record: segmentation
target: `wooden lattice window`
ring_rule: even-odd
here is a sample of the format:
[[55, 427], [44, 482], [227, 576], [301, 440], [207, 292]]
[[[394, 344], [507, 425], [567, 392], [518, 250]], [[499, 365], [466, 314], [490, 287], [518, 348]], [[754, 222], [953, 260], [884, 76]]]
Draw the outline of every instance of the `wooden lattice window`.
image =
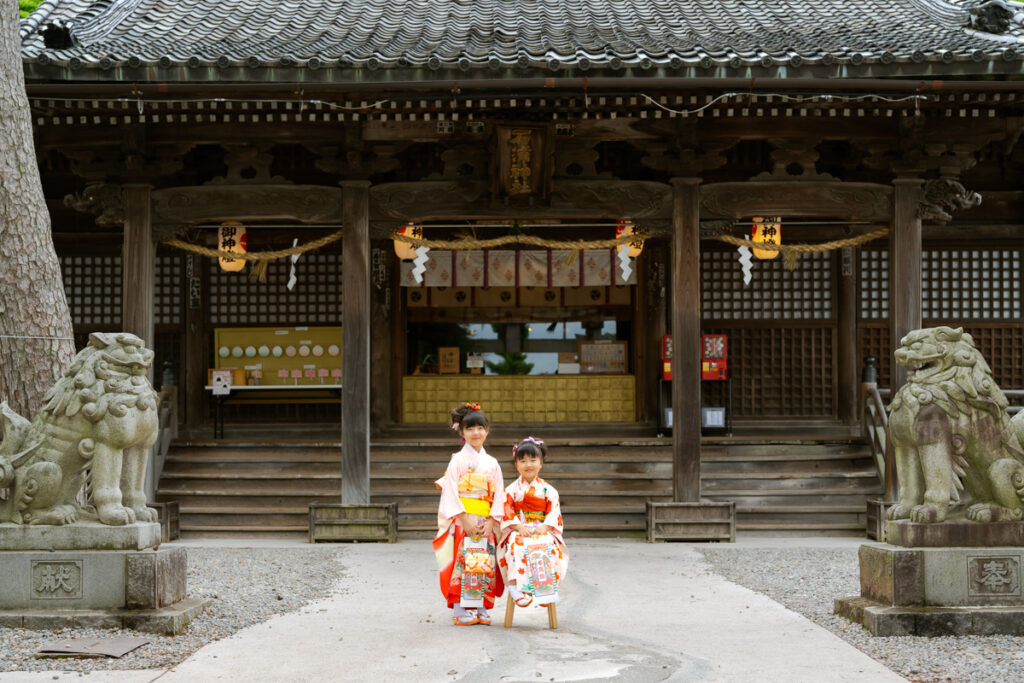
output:
[[60, 257], [60, 261], [65, 292], [74, 327], [104, 328], [120, 326], [122, 309], [122, 287], [121, 258], [115, 255], [77, 255]]
[[[831, 325], [810, 327], [759, 328], [741, 327], [704, 329], [703, 333], [727, 334], [729, 339], [729, 370], [732, 381], [733, 415], [744, 418], [775, 417], [817, 417], [832, 418], [836, 417], [834, 356], [835, 330]], [[702, 400], [704, 406], [725, 406], [725, 382], [702, 382]]]
[[702, 317], [711, 320], [823, 320], [832, 318], [832, 257], [825, 253], [804, 254], [793, 271], [785, 269], [782, 259], [754, 262], [752, 280], [749, 285], [744, 286], [742, 269], [735, 251], [707, 250], [701, 253], [702, 305]]
[[180, 325], [182, 317], [183, 289], [183, 273], [185, 266], [185, 256], [179, 254], [157, 255], [155, 266], [156, 270], [156, 277], [154, 295], [154, 321], [156, 325]]
[[888, 250], [875, 248], [861, 249], [860, 260], [860, 289], [861, 293], [860, 310], [860, 316], [862, 320], [883, 320], [888, 318], [889, 295], [888, 290]]
[[1003, 320], [1018, 321], [1022, 318], [1021, 291], [1023, 286], [1020, 250], [1000, 249], [929, 249], [922, 252], [922, 311], [924, 319], [985, 320]]
[[247, 272], [233, 273], [222, 271], [215, 260], [210, 260], [210, 323], [215, 326], [266, 325], [336, 325], [340, 321], [342, 296], [341, 255], [337, 253], [306, 253], [295, 263], [297, 282], [292, 290], [287, 289], [290, 261], [283, 258], [270, 264], [266, 283], [250, 278]]

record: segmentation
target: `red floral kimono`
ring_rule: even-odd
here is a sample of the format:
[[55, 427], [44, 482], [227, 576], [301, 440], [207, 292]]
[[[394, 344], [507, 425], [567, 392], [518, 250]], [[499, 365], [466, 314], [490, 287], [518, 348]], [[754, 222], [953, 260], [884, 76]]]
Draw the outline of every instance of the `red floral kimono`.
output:
[[[562, 537], [563, 523], [557, 490], [547, 482], [538, 477], [528, 484], [520, 477], [505, 489], [505, 500], [501, 547], [503, 552], [498, 564], [506, 585], [514, 581], [518, 589], [535, 596], [537, 604], [542, 605], [557, 601], [558, 585], [564, 577], [568, 564], [568, 553]], [[513, 528], [519, 525], [535, 527], [543, 524], [550, 528], [545, 534], [522, 535]], [[545, 572], [551, 573], [549, 577], [544, 576]]]
[[504, 513], [501, 503], [505, 498], [502, 473], [498, 462], [484, 450], [478, 452], [468, 445], [453, 455], [444, 476], [435, 482], [441, 493], [438, 516], [438, 532], [433, 543], [440, 574], [440, 588], [449, 608], [460, 602], [465, 607], [482, 606], [492, 608], [495, 599], [504, 593], [503, 579], [497, 569], [495, 540], [486, 538], [467, 536], [457, 518], [463, 511], [479, 518], [491, 517], [500, 523]]

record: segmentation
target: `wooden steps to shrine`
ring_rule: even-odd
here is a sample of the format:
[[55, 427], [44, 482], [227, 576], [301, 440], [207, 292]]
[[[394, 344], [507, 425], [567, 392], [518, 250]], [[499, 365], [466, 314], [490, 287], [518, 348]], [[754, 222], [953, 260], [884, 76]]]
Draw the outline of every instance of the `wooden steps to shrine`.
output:
[[[331, 503], [341, 499], [340, 443], [320, 440], [254, 441], [177, 441], [167, 456], [157, 494], [157, 501], [178, 500], [183, 533], [249, 533], [302, 532], [308, 529], [308, 507], [311, 502]], [[788, 533], [861, 534], [865, 527], [865, 500], [882, 492], [868, 447], [849, 440], [728, 438], [707, 440], [702, 449], [702, 492], [705, 499], [737, 502], [737, 530]], [[646, 501], [670, 502], [672, 493], [671, 439], [566, 438], [549, 440], [549, 457], [542, 475], [559, 490], [568, 537], [643, 536], [646, 528]], [[428, 538], [436, 529], [437, 490], [433, 482], [442, 475], [455, 445], [446, 440], [414, 441], [403, 439], [371, 443], [371, 502], [398, 504], [400, 535], [405, 538]], [[516, 476], [509, 453], [512, 442], [488, 441], [489, 451], [499, 459], [507, 482]]]

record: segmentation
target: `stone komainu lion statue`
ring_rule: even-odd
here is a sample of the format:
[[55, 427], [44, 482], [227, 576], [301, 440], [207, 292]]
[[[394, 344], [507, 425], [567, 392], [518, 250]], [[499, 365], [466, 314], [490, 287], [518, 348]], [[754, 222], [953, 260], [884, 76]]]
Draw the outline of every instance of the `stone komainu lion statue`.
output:
[[1024, 449], [1024, 412], [1008, 420], [1006, 399], [993, 379], [989, 366], [974, 345], [972, 337], [960, 328], [938, 327], [913, 331], [904, 337], [895, 355], [896, 362], [910, 371], [907, 383], [897, 392], [890, 405], [889, 430], [895, 449], [899, 500], [888, 512], [888, 519], [927, 523], [942, 522], [952, 513], [979, 522], [1019, 520], [1024, 516]]
[[[147, 507], [144, 486], [148, 453], [158, 432], [157, 397], [146, 375], [155, 354], [136, 336], [126, 333], [94, 333], [60, 380], [45, 394], [41, 410], [32, 423], [11, 410], [5, 401], [0, 406], [0, 427], [4, 431], [0, 448], [0, 489], [8, 489], [7, 500], [0, 500], [0, 522], [61, 525], [95, 517], [103, 524], [123, 525], [137, 521], [157, 521], [157, 511]], [[94, 509], [80, 507], [75, 498], [88, 476], [88, 500]]]

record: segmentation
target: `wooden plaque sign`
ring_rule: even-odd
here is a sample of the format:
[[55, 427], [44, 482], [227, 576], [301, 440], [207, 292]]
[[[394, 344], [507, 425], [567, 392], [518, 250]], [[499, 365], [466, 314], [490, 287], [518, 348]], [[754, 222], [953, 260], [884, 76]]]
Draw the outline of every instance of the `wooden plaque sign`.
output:
[[460, 351], [459, 347], [438, 347], [439, 369], [439, 374], [459, 374], [459, 357]]
[[548, 126], [532, 125], [512, 125], [496, 127], [496, 173], [497, 194], [511, 197], [524, 196], [534, 196], [547, 197], [550, 172], [547, 161], [549, 155]]

